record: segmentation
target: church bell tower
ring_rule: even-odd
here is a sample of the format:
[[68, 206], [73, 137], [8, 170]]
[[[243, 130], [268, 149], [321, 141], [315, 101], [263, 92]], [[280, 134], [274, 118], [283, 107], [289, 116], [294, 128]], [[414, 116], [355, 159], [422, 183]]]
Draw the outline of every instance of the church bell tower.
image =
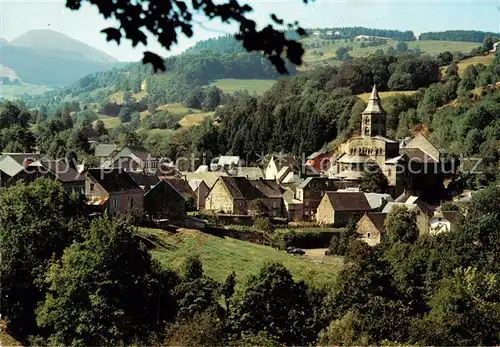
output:
[[362, 113], [361, 128], [361, 137], [386, 136], [386, 122], [385, 111], [383, 110], [376, 86], [374, 85], [367, 107]]

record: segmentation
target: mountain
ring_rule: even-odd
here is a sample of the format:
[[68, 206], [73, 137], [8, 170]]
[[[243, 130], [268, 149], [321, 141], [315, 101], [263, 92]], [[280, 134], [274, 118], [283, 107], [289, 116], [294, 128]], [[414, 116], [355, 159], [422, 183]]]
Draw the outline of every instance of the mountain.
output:
[[67, 85], [88, 74], [111, 69], [118, 63], [116, 59], [105, 53], [84, 43], [58, 32], [50, 30], [33, 30], [25, 33], [13, 40], [1, 45], [0, 50], [2, 57], [2, 64], [15, 72], [18, 77], [25, 83], [51, 86], [56, 87]]

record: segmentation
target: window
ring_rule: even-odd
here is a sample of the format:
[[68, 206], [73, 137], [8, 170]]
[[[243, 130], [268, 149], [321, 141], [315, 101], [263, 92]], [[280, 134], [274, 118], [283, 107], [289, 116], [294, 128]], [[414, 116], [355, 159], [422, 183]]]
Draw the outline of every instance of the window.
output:
[[134, 208], [133, 207], [133, 198], [130, 198], [130, 209]]
[[117, 207], [117, 199], [113, 198], [112, 201], [112, 203], [113, 207]]
[[393, 171], [389, 168], [387, 171], [387, 175], [390, 176], [391, 176], [392, 172]]
[[366, 235], [367, 238], [370, 238], [371, 237], [371, 233], [368, 232]]
[[94, 191], [95, 185], [94, 183], [90, 183], [90, 191]]

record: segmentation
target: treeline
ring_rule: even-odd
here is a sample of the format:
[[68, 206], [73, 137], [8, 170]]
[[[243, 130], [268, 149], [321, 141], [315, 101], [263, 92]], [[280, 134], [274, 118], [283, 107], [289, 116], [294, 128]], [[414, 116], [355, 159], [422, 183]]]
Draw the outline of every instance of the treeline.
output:
[[436, 32], [430, 32], [422, 33], [419, 38], [421, 40], [435, 40], [456, 41], [460, 41], [475, 42], [482, 43], [486, 37], [500, 37], [500, 33], [488, 32], [472, 30], [446, 30], [448, 31]]
[[[314, 32], [319, 31], [321, 35], [339, 38], [354, 38], [360, 35], [373, 36], [387, 38], [392, 39], [398, 41], [415, 41], [415, 36], [413, 31], [388, 30], [386, 29], [377, 29], [362, 27], [337, 27], [333, 28], [329, 28], [309, 29], [307, 31], [310, 36]], [[336, 31], [340, 33], [340, 35], [335, 35]]]
[[212, 38], [205, 40], [197, 41], [194, 46], [191, 47], [186, 50], [185, 53], [192, 54], [197, 54], [202, 52], [206, 50], [214, 51], [220, 53], [239, 53], [246, 52], [242, 45], [240, 41], [236, 40], [233, 35], [228, 34], [216, 38]]
[[[166, 268], [152, 258], [148, 249], [156, 243], [131, 224], [132, 216], [86, 219], [84, 203], [74, 194], [70, 196], [58, 182], [51, 180], [37, 180], [29, 185], [20, 184], [4, 190], [0, 198], [0, 238], [2, 294], [1, 299], [4, 329], [26, 345], [48, 346], [59, 345], [149, 345], [214, 346], [349, 345], [498, 345], [500, 341], [500, 254], [500, 215], [500, 187], [493, 185], [474, 195], [471, 202], [466, 205], [467, 217], [459, 217], [456, 229], [436, 235], [419, 235], [415, 214], [402, 207], [394, 208], [387, 217], [381, 243], [373, 247], [358, 239], [353, 223], [332, 240], [329, 252], [345, 258], [335, 282], [316, 289], [296, 280], [281, 263], [268, 263], [245, 281], [232, 271], [221, 283], [204, 273], [202, 261], [190, 255], [178, 270]], [[457, 210], [458, 206], [449, 204], [442, 208]]]

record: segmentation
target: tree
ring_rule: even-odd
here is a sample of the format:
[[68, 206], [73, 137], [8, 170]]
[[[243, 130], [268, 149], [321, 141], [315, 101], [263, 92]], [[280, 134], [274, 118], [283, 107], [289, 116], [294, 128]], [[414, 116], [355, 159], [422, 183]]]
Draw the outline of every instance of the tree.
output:
[[132, 111], [128, 106], [125, 106], [120, 109], [118, 116], [123, 123], [129, 122], [131, 121], [131, 117]]
[[386, 193], [388, 189], [389, 185], [388, 179], [380, 169], [381, 168], [370, 167], [369, 165], [362, 173], [360, 183], [360, 189], [365, 192]]
[[384, 224], [385, 226], [385, 233], [388, 241], [391, 245], [396, 242], [409, 243], [415, 242], [418, 237], [419, 233], [416, 223], [416, 217], [415, 213], [410, 211], [404, 206], [395, 206], [387, 216]]
[[352, 59], [349, 54], [349, 49], [346, 47], [341, 47], [337, 49], [336, 54], [336, 58], [341, 61], [347, 61]]
[[45, 287], [37, 285], [37, 281], [44, 271], [51, 258], [58, 259], [62, 254], [64, 248], [80, 237], [81, 230], [80, 226], [82, 222], [79, 218], [84, 210], [83, 204], [79, 201], [73, 200], [58, 182], [51, 180], [38, 180], [28, 185], [20, 183], [3, 191], [0, 197], [0, 252], [2, 259], [0, 266], [0, 279], [2, 286], [1, 306], [2, 310], [2, 319], [6, 319], [9, 331], [22, 340], [38, 331], [35, 321], [35, 308], [45, 295]]
[[[193, 36], [193, 21], [200, 16], [204, 16], [210, 19], [220, 18], [226, 24], [239, 24], [239, 31], [235, 36], [247, 51], [255, 51], [260, 52], [269, 59], [280, 73], [287, 73], [283, 56], [286, 56], [289, 61], [297, 65], [301, 64], [304, 50], [298, 41], [286, 39], [286, 32], [275, 29], [271, 24], [258, 31], [255, 21], [249, 19], [248, 15], [253, 9], [247, 4], [240, 5], [231, 1], [220, 3], [215, 3], [211, 0], [198, 0], [188, 7], [184, 1], [171, 1], [165, 2], [161, 0], [141, 1], [137, 4], [108, 0], [97, 2], [89, 1], [97, 6], [99, 11], [105, 18], [112, 17], [117, 19], [117, 27], [109, 27], [101, 31], [107, 35], [107, 41], [115, 40], [119, 44], [123, 37], [132, 41], [133, 47], [140, 43], [147, 45], [148, 38], [147, 33], [156, 38], [160, 44], [168, 50], [177, 42], [179, 33], [189, 37]], [[156, 54], [146, 51], [142, 62], [152, 64], [155, 70], [166, 70], [163, 60]], [[289, 32], [293, 30], [300, 36], [305, 35], [305, 31], [295, 23], [286, 24]], [[73, 10], [80, 9], [83, 0], [67, 0], [66, 6]], [[271, 20], [280, 26], [286, 25], [284, 20], [271, 13]]]
[[160, 302], [169, 303], [168, 288], [161, 287], [168, 285], [168, 281], [160, 282], [161, 274], [152, 261], [147, 249], [138, 242], [130, 225], [123, 221], [112, 221], [103, 217], [92, 222], [88, 233], [83, 241], [73, 244], [65, 250], [61, 259], [52, 263], [46, 274], [45, 280], [49, 287], [46, 297], [37, 310], [37, 322], [42, 327], [50, 329], [49, 344], [78, 345], [115, 345], [123, 343], [128, 344], [139, 341], [146, 342], [153, 329], [159, 329], [164, 322], [159, 321], [165, 316], [161, 309], [172, 310], [172, 307], [162, 307]]
[[456, 77], [460, 76], [458, 74], [459, 69], [458, 64], [456, 64], [453, 60], [448, 67], [446, 69], [446, 77], [448, 78], [452, 77]]
[[289, 345], [304, 345], [314, 341], [316, 334], [312, 321], [313, 315], [312, 309], [307, 292], [307, 286], [302, 282], [295, 282], [288, 270], [278, 263], [271, 263], [263, 267], [257, 276], [252, 277], [249, 281], [234, 314], [233, 322], [233, 330], [241, 334], [255, 335], [262, 331], [266, 331], [281, 343]]
[[493, 49], [494, 43], [494, 41], [492, 37], [488, 36], [486, 36], [483, 41], [482, 46], [484, 52], [488, 52]]
[[403, 41], [399, 41], [396, 45], [396, 51], [401, 54], [404, 53], [406, 53], [408, 50], [408, 45], [407, 43]]
[[96, 135], [100, 137], [100, 136], [107, 135], [107, 129], [106, 129], [103, 121], [102, 120], [98, 120], [95, 125], [95, 130]]

